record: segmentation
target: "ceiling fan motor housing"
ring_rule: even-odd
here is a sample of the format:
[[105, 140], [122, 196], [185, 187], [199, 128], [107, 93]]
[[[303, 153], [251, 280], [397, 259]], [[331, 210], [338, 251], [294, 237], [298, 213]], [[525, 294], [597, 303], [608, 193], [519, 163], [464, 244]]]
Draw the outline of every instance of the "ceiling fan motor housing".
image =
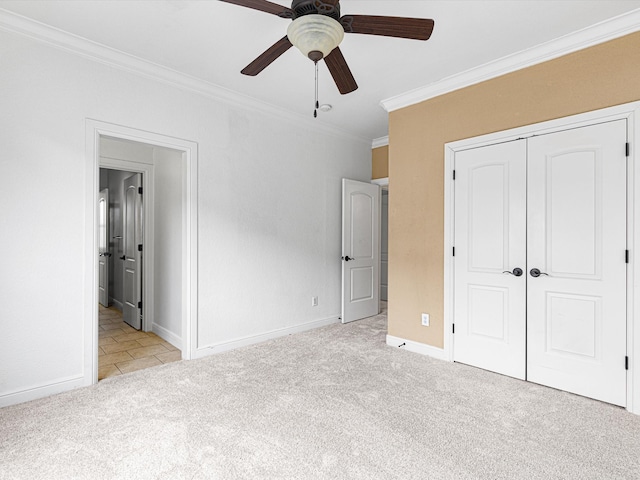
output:
[[295, 15], [293, 19], [312, 14], [318, 14], [328, 16], [336, 20], [340, 20], [340, 7], [339, 3], [334, 4], [325, 2], [321, 0], [293, 0], [291, 10], [293, 10]]

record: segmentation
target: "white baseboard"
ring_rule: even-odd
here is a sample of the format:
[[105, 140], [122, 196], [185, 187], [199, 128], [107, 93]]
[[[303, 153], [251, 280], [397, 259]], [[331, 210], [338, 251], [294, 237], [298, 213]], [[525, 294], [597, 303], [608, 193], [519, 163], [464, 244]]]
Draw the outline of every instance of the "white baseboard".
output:
[[110, 298], [110, 304], [120, 311], [121, 313], [123, 310], [123, 303], [113, 298]]
[[394, 347], [400, 347], [406, 350], [438, 359], [448, 361], [450, 360], [444, 349], [435, 347], [425, 344], [387, 335], [386, 340], [387, 345]]
[[34, 400], [63, 392], [80, 387], [85, 386], [84, 376], [72, 376], [74, 377], [63, 378], [53, 382], [37, 386], [34, 386], [18, 391], [0, 395], [0, 408], [25, 402]]
[[220, 353], [255, 344], [260, 343], [277, 338], [293, 334], [300, 333], [340, 322], [340, 317], [336, 315], [331, 317], [289, 327], [274, 330], [257, 335], [245, 337], [217, 344], [197, 348], [194, 353], [194, 359], [208, 356], [214, 354]]
[[181, 337], [170, 331], [164, 327], [153, 322], [152, 327], [152, 332], [154, 333], [170, 344], [179, 349], [182, 350], [182, 341]]

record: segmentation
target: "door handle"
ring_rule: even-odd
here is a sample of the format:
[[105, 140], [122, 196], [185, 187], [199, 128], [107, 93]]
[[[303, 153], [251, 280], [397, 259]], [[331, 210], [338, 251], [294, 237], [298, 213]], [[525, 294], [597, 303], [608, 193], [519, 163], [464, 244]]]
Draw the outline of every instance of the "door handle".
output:
[[353, 260], [355, 259], [351, 258], [347, 255], [348, 256], [342, 257], [343, 260], [348, 261]]
[[549, 274], [542, 272], [538, 269], [536, 268], [534, 268], [530, 270], [530, 275], [535, 278], [540, 277], [538, 276], [544, 275], [549, 276]]
[[504, 271], [503, 273], [505, 273], [513, 275], [517, 277], [521, 276], [523, 274], [523, 270], [521, 268], [515, 267], [512, 272], [508, 271]]
[[120, 260], [125, 260], [126, 258], [126, 256], [124, 255], [118, 258], [122, 259]]

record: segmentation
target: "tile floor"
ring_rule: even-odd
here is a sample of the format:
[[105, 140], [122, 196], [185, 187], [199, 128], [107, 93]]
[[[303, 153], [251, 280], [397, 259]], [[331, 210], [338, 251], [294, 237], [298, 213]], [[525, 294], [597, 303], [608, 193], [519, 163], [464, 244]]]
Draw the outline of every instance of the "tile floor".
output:
[[106, 308], [100, 305], [99, 310], [99, 361], [98, 380], [162, 364], [181, 360], [181, 351], [153, 333], [138, 331], [123, 322], [121, 312], [112, 307]]

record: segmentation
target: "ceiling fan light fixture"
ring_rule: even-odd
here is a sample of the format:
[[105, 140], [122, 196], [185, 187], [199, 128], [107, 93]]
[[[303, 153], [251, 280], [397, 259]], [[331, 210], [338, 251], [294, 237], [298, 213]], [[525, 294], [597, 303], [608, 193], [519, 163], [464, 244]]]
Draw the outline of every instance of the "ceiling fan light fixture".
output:
[[316, 62], [327, 56], [340, 44], [344, 37], [344, 28], [338, 21], [328, 16], [316, 14], [309, 14], [295, 19], [289, 26], [287, 33], [290, 42], [295, 46], [306, 56]]

